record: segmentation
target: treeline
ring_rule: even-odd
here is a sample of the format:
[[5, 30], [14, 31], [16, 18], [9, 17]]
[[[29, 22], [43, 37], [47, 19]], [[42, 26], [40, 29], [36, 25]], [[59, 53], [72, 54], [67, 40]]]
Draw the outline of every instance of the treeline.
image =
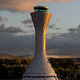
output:
[[[72, 59], [74, 58], [69, 58], [63, 59], [65, 58], [61, 59], [49, 58], [49, 60], [53, 68], [56, 72], [59, 79], [62, 80], [80, 80], [80, 59], [79, 58], [75, 59], [76, 58]], [[11, 80], [15, 80], [16, 78], [16, 80], [20, 79], [21, 80], [25, 71], [28, 67], [29, 64], [31, 63], [32, 59], [28, 59], [24, 60], [26, 59], [17, 58], [15, 59], [0, 59], [0, 80], [5, 80], [3, 79], [7, 80], [7, 79]]]
[[60, 78], [62, 80], [80, 80], [80, 59], [71, 58], [63, 59], [57, 59], [49, 58], [49, 60], [53, 68], [56, 72], [58, 76], [58, 78]]
[[23, 74], [27, 68], [29, 64], [30, 64], [32, 60], [30, 59], [24, 60], [26, 59], [17, 58], [15, 59], [0, 59], [0, 80], [5, 80], [3, 79], [8, 80], [8, 79], [11, 80], [15, 80], [16, 78], [16, 80], [20, 79], [21, 80], [23, 76]]

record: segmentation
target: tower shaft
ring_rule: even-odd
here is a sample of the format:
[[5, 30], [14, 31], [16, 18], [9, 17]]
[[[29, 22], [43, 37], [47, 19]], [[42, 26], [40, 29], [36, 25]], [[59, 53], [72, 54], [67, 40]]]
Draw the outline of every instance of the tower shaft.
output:
[[46, 55], [46, 31], [47, 27], [51, 14], [46, 12], [33, 12], [35, 13], [31, 13], [32, 19], [34, 24], [35, 30], [35, 55], [39, 55], [38, 54], [42, 55]]

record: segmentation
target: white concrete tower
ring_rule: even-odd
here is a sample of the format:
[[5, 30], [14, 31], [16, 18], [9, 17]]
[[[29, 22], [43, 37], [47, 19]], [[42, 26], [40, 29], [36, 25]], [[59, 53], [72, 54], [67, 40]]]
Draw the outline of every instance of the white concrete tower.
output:
[[27, 71], [26, 71], [24, 75], [24, 79], [22, 80], [58, 80], [57, 76], [55, 72], [51, 66], [47, 58], [46, 53], [46, 31], [48, 23], [50, 19], [51, 13], [49, 13], [47, 12], [48, 8], [48, 7], [41, 6], [37, 6], [35, 7], [34, 8], [35, 12], [31, 13], [32, 20], [35, 28], [35, 53], [34, 58], [29, 66]]

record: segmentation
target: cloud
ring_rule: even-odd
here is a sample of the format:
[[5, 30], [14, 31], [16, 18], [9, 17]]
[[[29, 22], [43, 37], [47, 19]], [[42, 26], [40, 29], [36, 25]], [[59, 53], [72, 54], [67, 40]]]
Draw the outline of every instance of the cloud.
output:
[[66, 33], [66, 37], [69, 37], [73, 39], [77, 42], [80, 43], [80, 24], [76, 29], [72, 28], [71, 27], [68, 31], [70, 32], [67, 34]]
[[0, 16], [0, 23], [1, 23], [5, 22], [9, 19], [1, 16]]
[[[59, 35], [58, 33], [58, 35], [55, 33], [51, 34], [53, 35], [52, 38], [47, 38], [47, 52], [50, 52], [47, 54], [55, 55], [53, 54], [60, 55], [76, 55], [80, 56], [80, 24], [76, 29], [76, 33], [75, 30], [69, 30], [69, 32], [67, 33], [63, 33]], [[0, 27], [0, 30], [2, 30], [4, 31], [0, 33], [0, 54], [1, 52], [8, 53], [14, 55], [29, 55], [34, 54], [35, 50], [34, 52], [35, 48], [34, 49], [35, 45], [34, 47], [35, 43], [35, 37], [32, 35], [15, 35], [11, 34], [7, 31], [6, 30], [5, 26], [1, 26], [3, 27]], [[14, 31], [12, 32], [10, 33], [12, 33], [16, 32]], [[69, 29], [73, 29], [75, 28], [71, 28]], [[17, 32], [19, 32], [18, 30]]]
[[10, 33], [14, 33], [23, 32], [23, 30], [19, 28], [14, 27], [10, 26], [12, 27], [8, 27], [6, 28], [4, 24], [1, 24], [0, 27], [0, 32]]
[[32, 7], [40, 4], [41, 3], [55, 2], [62, 3], [72, 1], [80, 1], [78, 0], [0, 0], [0, 10], [4, 10], [15, 11], [22, 11], [20, 12], [27, 11], [32, 11]]
[[24, 24], [28, 24], [32, 23], [32, 20], [28, 19], [29, 20], [23, 20], [22, 23]]
[[0, 15], [0, 21], [2, 21], [2, 17]]
[[28, 25], [29, 28], [33, 28], [33, 25]]
[[49, 25], [49, 28], [52, 28], [56, 26], [56, 24], [53, 24]]
[[[52, 37], [52, 38], [47, 40], [47, 49], [51, 51], [52, 49], [53, 53], [49, 53], [52, 54], [65, 55], [79, 55], [80, 57], [80, 24], [76, 29], [72, 28], [70, 28], [68, 33], [63, 33], [60, 35], [56, 35]], [[53, 51], [57, 50], [56, 51], [56, 52]], [[54, 34], [53, 33], [53, 35], [54, 35]]]
[[73, 31], [77, 31], [77, 29], [71, 28], [69, 29], [68, 30], [68, 31], [73, 32]]
[[80, 30], [80, 24], [77, 29], [72, 28], [68, 29], [68, 31], [72, 32], [76, 32], [74, 31], [79, 32]]
[[61, 30], [63, 28], [54, 28], [57, 30]]
[[33, 35], [31, 36], [26, 35], [20, 36], [22, 35], [19, 36], [7, 33], [0, 33], [0, 53], [6, 53], [14, 55], [28, 55], [32, 54], [33, 51], [34, 53], [33, 49], [34, 51], [34, 40]]

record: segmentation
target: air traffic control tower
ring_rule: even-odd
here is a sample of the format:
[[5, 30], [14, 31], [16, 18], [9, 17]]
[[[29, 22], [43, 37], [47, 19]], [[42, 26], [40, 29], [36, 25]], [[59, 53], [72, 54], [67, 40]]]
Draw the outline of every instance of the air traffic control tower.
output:
[[47, 12], [48, 8], [49, 7], [41, 6], [36, 6], [35, 8], [34, 6], [34, 11], [36, 12], [32, 12], [31, 15], [35, 30], [35, 53], [34, 58], [28, 68], [24, 75], [24, 76], [23, 80], [58, 80], [57, 76], [51, 65], [48, 60], [46, 54], [46, 32], [47, 26], [49, 22], [51, 15], [51, 13]]

